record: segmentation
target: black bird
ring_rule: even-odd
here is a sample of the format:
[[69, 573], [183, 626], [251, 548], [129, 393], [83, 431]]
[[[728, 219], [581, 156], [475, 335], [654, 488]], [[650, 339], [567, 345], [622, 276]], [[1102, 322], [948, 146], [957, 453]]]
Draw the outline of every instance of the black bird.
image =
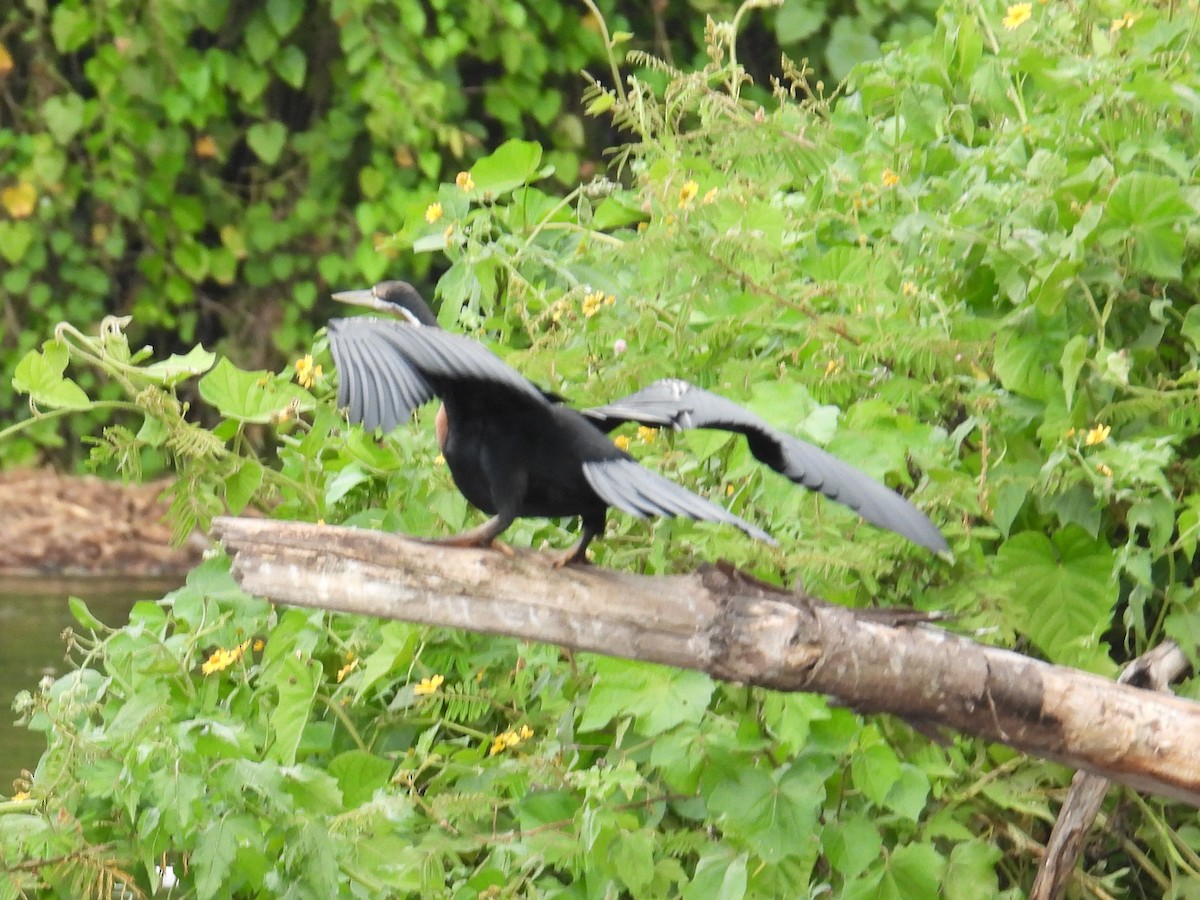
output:
[[[584, 516], [584, 536], [564, 561], [580, 560], [588, 542], [603, 530], [605, 505], [613, 505], [635, 515], [679, 515], [733, 524], [755, 537], [771, 540], [763, 532], [638, 465], [602, 435], [626, 421], [678, 429], [711, 428], [744, 434], [755, 457], [791, 480], [850, 507], [872, 523], [895, 532], [936, 553], [949, 553], [947, 542], [928, 517], [900, 495], [823, 450], [780, 431], [737, 404], [681, 380], [665, 379], [618, 401], [578, 413], [561, 404], [561, 397], [538, 389], [479, 344], [437, 329], [437, 319], [416, 290], [403, 282], [383, 282], [372, 289], [334, 294], [335, 299], [405, 318], [417, 329], [374, 318], [334, 320], [329, 327], [330, 343], [339, 372], [339, 405], [347, 407], [350, 421], [388, 430], [409, 417], [411, 411], [437, 394], [445, 403], [437, 418], [438, 439], [456, 482], [469, 501], [497, 518], [459, 537], [458, 542], [487, 544], [518, 516]], [[503, 507], [496, 499], [495, 475], [515, 466], [520, 472], [504, 476], [510, 494], [519, 497]], [[654, 509], [646, 502], [668, 490], [674, 503]]]
[[757, 459], [794, 482], [844, 504], [871, 523], [897, 533], [936, 553], [950, 553], [945, 538], [927, 516], [897, 493], [857, 469], [817, 447], [778, 430], [753, 413], [727, 399], [675, 378], [657, 381], [638, 392], [604, 406], [583, 411], [607, 432], [629, 420], [648, 425], [669, 426], [679, 430], [697, 428], [718, 429], [746, 436], [750, 450]]
[[339, 373], [338, 401], [353, 422], [388, 429], [407, 419], [413, 410], [436, 395], [444, 402], [435, 425], [440, 446], [456, 484], [468, 501], [494, 518], [445, 542], [463, 546], [489, 546], [518, 516], [582, 517], [582, 534], [577, 544], [557, 561], [559, 565], [585, 561], [587, 544], [603, 531], [609, 505], [636, 516], [664, 515], [727, 523], [760, 540], [776, 544], [766, 532], [644, 467], [615, 445], [596, 424], [533, 385], [479, 343], [437, 328], [436, 319], [416, 290], [402, 282], [384, 282], [371, 289], [334, 294], [336, 300], [403, 316], [411, 325], [368, 317], [331, 320], [328, 329], [331, 350]]

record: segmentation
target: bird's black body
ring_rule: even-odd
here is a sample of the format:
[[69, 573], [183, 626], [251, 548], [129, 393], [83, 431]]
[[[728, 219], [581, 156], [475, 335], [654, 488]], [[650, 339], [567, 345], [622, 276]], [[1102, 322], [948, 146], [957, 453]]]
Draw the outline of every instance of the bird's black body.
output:
[[582, 517], [582, 537], [563, 562], [583, 561], [587, 543], [603, 530], [607, 509], [612, 505], [636, 516], [680, 516], [732, 524], [752, 536], [774, 544], [769, 534], [643, 467], [611, 441], [600, 427], [520, 376], [479, 343], [430, 325], [433, 316], [410, 288], [392, 289], [386, 282], [371, 291], [334, 295], [344, 300], [387, 310], [419, 302], [424, 309], [407, 316], [413, 324], [370, 318], [332, 320], [329, 326], [330, 345], [339, 371], [339, 404], [346, 407], [352, 422], [388, 429], [407, 419], [413, 409], [436, 394], [443, 401], [438, 430], [442, 451], [457, 486], [470, 503], [495, 518], [453, 540], [457, 543], [488, 544], [519, 516]]
[[338, 403], [347, 409], [350, 421], [387, 430], [407, 419], [415, 408], [437, 395], [444, 403], [438, 422], [439, 443], [456, 484], [470, 503], [495, 518], [451, 541], [466, 544], [488, 544], [519, 516], [582, 517], [581, 540], [562, 561], [582, 561], [588, 542], [603, 530], [607, 508], [613, 505], [633, 515], [679, 516], [731, 524], [757, 539], [775, 543], [765, 532], [639, 465], [605, 435], [626, 420], [677, 428], [715, 428], [744, 434], [755, 457], [790, 479], [851, 507], [870, 520], [936, 552], [947, 552], [946, 541], [927, 517], [901, 496], [824, 451], [777, 430], [739, 405], [679, 380], [667, 379], [609, 405], [579, 412], [563, 405], [557, 396], [540, 390], [475, 341], [443, 331], [419, 294], [404, 282], [383, 282], [371, 290], [340, 293], [334, 298], [406, 318], [411, 325], [373, 318], [340, 319], [329, 322], [330, 344], [339, 373]]

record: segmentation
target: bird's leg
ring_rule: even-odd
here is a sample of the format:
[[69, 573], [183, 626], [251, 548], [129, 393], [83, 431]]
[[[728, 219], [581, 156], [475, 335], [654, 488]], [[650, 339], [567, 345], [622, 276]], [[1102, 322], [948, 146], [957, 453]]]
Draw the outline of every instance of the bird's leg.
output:
[[481, 525], [449, 537], [429, 539], [427, 543], [458, 547], [466, 547], [495, 548], [508, 555], [513, 555], [512, 549], [503, 544], [498, 543], [494, 540], [513, 523], [512, 516], [497, 515]]
[[590, 565], [586, 555], [586, 548], [594, 538], [602, 533], [604, 529], [604, 520], [602, 516], [597, 524], [585, 517], [583, 521], [580, 539], [573, 547], [555, 559], [553, 568], [561, 568], [567, 565]]

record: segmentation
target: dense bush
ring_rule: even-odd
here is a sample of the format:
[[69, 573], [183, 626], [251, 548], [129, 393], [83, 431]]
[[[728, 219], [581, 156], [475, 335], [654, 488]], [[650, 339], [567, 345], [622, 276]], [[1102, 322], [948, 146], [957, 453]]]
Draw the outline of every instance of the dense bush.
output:
[[[393, 267], [402, 248], [390, 234], [436, 186], [509, 137], [535, 137], [561, 184], [572, 185], [613, 137], [606, 127], [587, 129], [578, 109], [581, 68], [605, 68], [597, 16], [587, 8], [509, 0], [481, 5], [454, 0], [329, 0], [314, 5], [295, 0], [231, 4], [226, 0], [143, 6], [127, 0], [44, 2], [10, 3], [0, 26], [0, 81], [5, 109], [0, 125], [0, 369], [7, 371], [56, 321], [97, 322], [105, 313], [134, 314], [134, 338], [180, 346], [220, 340], [245, 365], [271, 364], [308, 342], [325, 313], [321, 300], [331, 288], [372, 282]], [[828, 43], [831, 60], [840, 71], [875, 52], [868, 34], [887, 35], [901, 14], [865, 5], [857, 17], [793, 2], [778, 11], [745, 16], [755, 26], [748, 52], [764, 70], [774, 66], [780, 43], [793, 51], [823, 39], [825, 28], [856, 38]], [[700, 54], [703, 16], [682, 4], [667, 21], [644, 4], [628, 4], [628, 20], [619, 16], [609, 25], [633, 29], [684, 60]], [[79, 443], [47, 424], [3, 448], [0, 462], [26, 460], [39, 448], [59, 446], [59, 461], [71, 460]], [[19, 412], [6, 379], [0, 382], [0, 416]], [[98, 419], [80, 415], [69, 422], [70, 435], [90, 434]]]
[[[761, 471], [738, 440], [703, 433], [630, 435], [637, 456], [772, 530], [783, 546], [774, 552], [711, 525], [619, 522], [595, 552], [603, 564], [660, 573], [718, 557], [848, 605], [901, 602], [957, 612], [956, 627], [1048, 659], [1109, 675], [1130, 655], [1172, 634], [1191, 650], [1200, 627], [1194, 560], [1200, 526], [1200, 476], [1195, 465], [1200, 147], [1194, 125], [1200, 88], [1196, 10], [951, 3], [931, 34], [858, 69], [846, 91], [830, 96], [785, 63], [773, 96], [761, 103], [730, 56], [730, 26], [708, 27], [709, 64], [693, 71], [634, 56], [647, 77], [587, 93], [587, 106], [633, 136], [614, 161], [615, 182], [598, 177], [558, 197], [538, 143], [510, 141], [398, 215], [393, 243], [445, 268], [436, 285], [442, 322], [485, 338], [526, 375], [581, 404], [599, 402], [669, 373], [715, 388], [907, 491], [945, 527], [957, 560], [942, 563]], [[36, 774], [0, 821], [8, 893], [45, 886], [67, 894], [121, 880], [149, 890], [166, 862], [196, 895], [636, 896], [1014, 897], [1027, 887], [1069, 772], [963, 738], [939, 745], [887, 718], [864, 720], [820, 700], [717, 684], [703, 676], [600, 658], [564, 661], [553, 647], [272, 607], [241, 594], [218, 558], [160, 604], [139, 604], [127, 628], [108, 633], [78, 603], [77, 671], [23, 698], [22, 709], [51, 742]], [[318, 336], [311, 391], [291, 383], [292, 372], [245, 372], [200, 350], [148, 365], [112, 325], [93, 339], [72, 328], [19, 365], [16, 384], [48, 413], [89, 407], [88, 396], [62, 374], [72, 359], [110, 374], [137, 415], [108, 431], [96, 454], [132, 466], [150, 446], [172, 458], [181, 474], [174, 501], [181, 524], [268, 500], [277, 515], [438, 533], [472, 521], [432, 446], [428, 413], [380, 440], [345, 426], [331, 404], [333, 372]], [[1192, 811], [1116, 790], [1079, 879], [1092, 894], [1183, 896], [1200, 876], [1200, 838]], [[211, 432], [185, 421], [175, 392], [189, 384], [222, 424]], [[529, 520], [509, 530], [513, 543], [567, 545], [559, 524]], [[278, 451], [253, 459], [247, 434], [274, 425]]]

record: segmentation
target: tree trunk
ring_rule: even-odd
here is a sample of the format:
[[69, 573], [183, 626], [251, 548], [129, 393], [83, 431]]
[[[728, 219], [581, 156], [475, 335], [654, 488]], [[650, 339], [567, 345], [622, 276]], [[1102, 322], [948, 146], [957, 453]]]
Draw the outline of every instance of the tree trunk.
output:
[[507, 555], [493, 550], [453, 549], [374, 531], [269, 520], [219, 518], [213, 530], [234, 558], [233, 571], [245, 590], [279, 603], [315, 607], [504, 635], [701, 671], [720, 679], [754, 684], [777, 690], [819, 692], [863, 713], [888, 712], [924, 728], [944, 727], [991, 740], [1134, 787], [1200, 806], [1200, 704], [1127, 685], [980, 644], [924, 623], [912, 624], [912, 611], [855, 611], [769, 586], [722, 565], [708, 566], [691, 575], [650, 577], [590, 567], [552, 568], [548, 557], [528, 550]]

